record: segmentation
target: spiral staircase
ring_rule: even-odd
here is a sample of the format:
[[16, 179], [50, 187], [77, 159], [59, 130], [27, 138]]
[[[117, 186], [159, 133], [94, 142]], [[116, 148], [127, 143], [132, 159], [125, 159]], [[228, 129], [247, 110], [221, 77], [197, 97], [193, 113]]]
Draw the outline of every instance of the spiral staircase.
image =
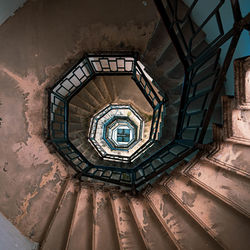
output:
[[70, 178], [65, 181], [58, 205], [42, 242], [41, 249], [156, 249], [250, 249], [249, 234], [250, 228], [249, 217], [250, 213], [249, 208], [249, 192], [250, 188], [249, 177], [250, 171], [248, 161], [249, 144], [248, 125], [249, 106], [246, 92], [239, 92], [246, 90], [249, 79], [242, 77], [249, 69], [249, 58], [235, 60], [235, 87], [238, 92], [235, 98], [222, 96], [224, 126], [213, 125], [213, 142], [205, 153], [198, 155], [188, 163], [184, 161], [169, 175], [165, 175], [153, 185], [149, 185], [142, 193], [135, 196], [124, 191], [118, 187], [111, 187], [102, 183], [87, 181], [82, 182], [78, 180]]
[[[210, 47], [202, 30], [194, 38], [194, 31], [199, 28], [192, 20], [182, 23], [176, 31], [174, 39], [170, 29], [166, 33], [166, 23], [165, 14], [172, 16], [171, 11], [155, 1], [162, 18], [159, 19], [145, 48], [133, 55], [145, 66], [145, 73], [153, 77], [152, 88], [164, 105], [159, 122], [158, 139], [134, 161], [129, 164], [112, 160], [105, 162], [89, 142], [91, 119], [98, 111], [111, 104], [128, 104], [134, 107], [145, 121], [145, 133], [149, 133], [153, 112], [144, 92], [134, 80], [135, 76], [121, 75], [97, 75], [91, 79], [86, 86], [80, 87], [69, 100], [68, 110], [64, 109], [63, 98], [55, 90], [57, 85], [51, 84], [46, 90], [48, 107], [56, 103], [57, 109], [46, 109], [46, 120], [42, 126], [48, 126], [51, 131], [45, 131], [46, 140], [39, 140], [33, 133], [34, 141], [30, 145], [41, 144], [46, 145], [45, 152], [40, 145], [38, 152], [49, 159], [55, 158], [55, 167], [43, 176], [22, 203], [20, 210], [16, 217], [5, 201], [1, 205], [1, 211], [25, 236], [38, 243], [41, 250], [136, 249], [250, 249], [250, 219], [250, 159], [249, 154], [250, 138], [249, 134], [250, 128], [250, 62], [249, 57], [241, 58], [234, 61], [235, 84], [235, 96], [224, 96], [222, 87], [210, 82], [223, 79], [227, 63], [219, 65], [219, 49], [200, 65], [195, 74], [187, 80], [185, 68], [185, 63], [202, 57]], [[55, 138], [53, 127], [55, 120], [51, 114], [62, 115], [67, 114], [67, 134], [59, 132], [60, 136], [67, 137], [66, 150], [60, 151], [61, 138]], [[194, 39], [185, 61], [180, 60], [180, 51], [173, 40], [177, 38], [181, 49], [185, 51], [185, 44], [180, 43], [183, 36], [187, 41]], [[98, 52], [92, 56], [113, 57], [126, 55], [127, 51], [117, 49], [113, 52]], [[183, 19], [190, 9], [183, 2], [178, 1], [177, 11], [179, 19]], [[112, 179], [113, 174], [106, 178], [105, 171], [116, 172], [122, 169], [119, 179]], [[139, 169], [134, 178], [123, 179], [123, 175], [129, 176], [135, 165]], [[192, 84], [184, 100], [185, 83], [189, 80]], [[74, 165], [75, 159], [67, 157], [74, 152], [82, 164]], [[2, 70], [7, 76], [15, 78], [13, 74], [6, 69]], [[57, 96], [61, 100], [53, 103], [51, 95]], [[209, 120], [202, 136], [203, 126], [207, 116]], [[219, 101], [207, 103], [213, 99], [214, 91]], [[56, 83], [61, 84], [69, 72]], [[79, 64], [69, 63], [73, 69]], [[39, 190], [46, 186], [46, 194]], [[208, 116], [211, 105], [214, 111]], [[197, 137], [203, 136], [202, 140], [192, 139]], [[172, 1], [166, 1], [167, 6], [171, 5]], [[178, 133], [177, 126], [183, 127]], [[32, 148], [27, 155], [32, 156]], [[30, 205], [33, 198], [35, 205]], [[37, 122], [29, 120], [33, 125]], [[17, 147], [17, 152], [23, 149]], [[35, 105], [30, 108], [36, 110]], [[183, 121], [179, 118], [183, 115]]]

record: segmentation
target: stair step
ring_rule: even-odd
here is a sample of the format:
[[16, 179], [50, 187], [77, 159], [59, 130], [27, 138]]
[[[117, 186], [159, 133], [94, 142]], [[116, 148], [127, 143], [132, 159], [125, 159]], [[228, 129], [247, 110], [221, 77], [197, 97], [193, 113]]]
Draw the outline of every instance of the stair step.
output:
[[69, 132], [69, 136], [70, 140], [72, 140], [85, 136], [85, 135], [82, 130], [78, 130], [77, 132], [76, 130], [74, 131]]
[[116, 94], [115, 87], [112, 80], [110, 79], [113, 79], [109, 76], [103, 76], [103, 79], [106, 86], [107, 92], [108, 90], [108, 95], [110, 96], [111, 102], [115, 102], [114, 101], [116, 97]]
[[80, 146], [82, 144], [82, 140], [80, 139], [78, 138], [80, 137], [73, 139], [71, 139], [71, 143], [76, 147]]
[[249, 154], [250, 150], [249, 146], [244, 145], [235, 143], [227, 142], [223, 142], [220, 146], [220, 150], [216, 153], [209, 157], [209, 160], [211, 160], [217, 164], [221, 167], [229, 170], [234, 171], [238, 174], [240, 174], [248, 178], [250, 178], [250, 158]]
[[171, 41], [166, 29], [165, 25], [162, 20], [163, 19], [160, 19], [153, 33], [152, 37], [148, 43], [147, 48], [143, 56], [143, 63], [145, 63], [145, 65], [151, 65], [153, 61], [154, 63], [158, 57], [161, 55], [164, 50], [169, 45]]
[[170, 193], [189, 213], [191, 215], [214, 237], [226, 248], [231, 249], [249, 249], [250, 245], [249, 239], [250, 229], [250, 224], [248, 219], [237, 211], [203, 189], [192, 182], [186, 177], [182, 175], [171, 177], [164, 185]]
[[101, 82], [97, 80], [98, 78], [98, 77], [92, 80], [93, 82], [93, 87], [95, 91], [95, 93], [98, 93], [96, 97], [96, 99], [97, 97], [100, 103], [100, 101], [105, 104], [102, 105], [105, 106], [110, 102], [107, 102], [107, 97], [106, 99], [104, 91], [100, 83]]
[[130, 197], [130, 204], [131, 210], [134, 216], [135, 220], [147, 247], [147, 249], [158, 250], [173, 249], [177, 249], [176, 245], [175, 244], [164, 228], [161, 224], [148, 204], [144, 199], [143, 197]]
[[174, 68], [179, 62], [179, 58], [176, 51], [175, 47], [172, 42], [163, 53], [159, 59], [158, 59], [156, 63], [156, 67], [158, 67], [159, 74], [163, 74], [166, 73], [166, 69], [168, 72], [169, 70]]
[[83, 128], [81, 123], [77, 123], [69, 122], [68, 127], [69, 134], [70, 133], [76, 131], [83, 131]]
[[[121, 75], [120, 77], [116, 76], [109, 76], [108, 78], [112, 87], [112, 93], [111, 93], [114, 100], [117, 99], [118, 95], [118, 91], [120, 91], [118, 83], [119, 82], [119, 78], [121, 78]], [[128, 77], [131, 78], [131, 76]]]
[[208, 234], [206, 232], [184, 209], [175, 201], [163, 187], [159, 185], [155, 185], [145, 196], [148, 200], [149, 204], [152, 208], [157, 217], [164, 227], [170, 234], [174, 239], [179, 249], [191, 249], [195, 250], [206, 249], [208, 250], [213, 249], [221, 249], [220, 245]]
[[94, 80], [96, 85], [102, 94], [105, 100], [108, 104], [112, 102], [112, 98], [111, 97], [108, 89], [105, 83], [104, 77], [103, 76], [99, 76], [94, 79], [96, 80]]
[[91, 242], [92, 237], [93, 229], [92, 231], [93, 223], [93, 203], [92, 190], [90, 187], [82, 186], [78, 194], [75, 210], [68, 239], [66, 250], [80, 250], [85, 249], [87, 250], [92, 248], [92, 240]]
[[226, 170], [220, 167], [205, 160], [201, 160], [195, 164], [190, 166], [185, 172], [188, 176], [190, 178], [197, 183], [202, 187], [209, 191], [211, 194], [215, 195], [245, 215], [245, 216], [250, 217], [250, 184], [248, 179], [239, 175], [234, 172]]
[[64, 250], [67, 242], [67, 236], [69, 232], [70, 227], [76, 199], [77, 195], [75, 184], [76, 184], [75, 180], [68, 180], [68, 182], [62, 197], [60, 201], [56, 211], [47, 232], [47, 234], [43, 242], [42, 243], [41, 249], [44, 250], [56, 249], [59, 250]]
[[85, 88], [86, 93], [87, 93], [92, 104], [99, 109], [99, 108], [103, 106], [102, 103], [102, 96], [100, 94], [99, 89], [98, 89], [93, 81], [91, 81]]
[[83, 117], [89, 117], [91, 113], [90, 110], [86, 109], [86, 107], [83, 107], [83, 108], [76, 104], [75, 103], [77, 102], [74, 102], [70, 101], [69, 106], [69, 113], [70, 113], [82, 116]]
[[111, 198], [111, 202], [114, 216], [116, 224], [120, 245], [120, 249], [146, 249], [142, 238], [139, 232], [130, 209], [127, 198], [125, 196], [118, 193], [112, 193], [110, 194]]
[[93, 242], [92, 249], [99, 250], [109, 249], [110, 250], [115, 250], [119, 249], [119, 244], [117, 235], [116, 228], [112, 211], [111, 203], [110, 202], [108, 192], [102, 191], [104, 190], [95, 189], [93, 197], [94, 208], [93, 211], [94, 220], [93, 229]]
[[75, 131], [81, 131], [81, 135], [85, 138], [88, 136], [90, 123], [88, 120], [89, 119], [84, 119], [86, 120], [82, 120], [79, 124], [79, 122], [76, 123], [76, 122], [69, 121], [68, 126], [68, 131], [70, 134], [71, 135], [75, 133]]
[[78, 94], [71, 99], [70, 103], [71, 103], [81, 108], [82, 109], [89, 111], [92, 114], [96, 112], [96, 108], [94, 103], [93, 105], [93, 102], [91, 98], [85, 89], [82, 89]]
[[173, 69], [168, 72], [167, 76], [171, 79], [174, 79], [179, 81], [177, 82], [181, 82], [184, 77], [184, 68], [182, 64], [183, 63], [178, 63]]
[[69, 119], [68, 117], [69, 124], [70, 122], [77, 123], [81, 123], [82, 119], [82, 117], [80, 115], [72, 113], [69, 112]]
[[[176, 51], [175, 47], [172, 42], [166, 50], [165, 50], [157, 61], [156, 64], [158, 67], [165, 68], [165, 72], [173, 69], [179, 62], [179, 58]], [[192, 54], [195, 55], [201, 52], [201, 49], [203, 50], [206, 47], [201, 47], [205, 38], [205, 34], [201, 32], [199, 34], [193, 42], [192, 45]], [[189, 39], [193, 34], [191, 30], [190, 25], [187, 21], [183, 26], [182, 28], [182, 32], [184, 37], [187, 42]], [[180, 37], [180, 35], [177, 36]], [[196, 48], [200, 48], [200, 49], [198, 49]]]

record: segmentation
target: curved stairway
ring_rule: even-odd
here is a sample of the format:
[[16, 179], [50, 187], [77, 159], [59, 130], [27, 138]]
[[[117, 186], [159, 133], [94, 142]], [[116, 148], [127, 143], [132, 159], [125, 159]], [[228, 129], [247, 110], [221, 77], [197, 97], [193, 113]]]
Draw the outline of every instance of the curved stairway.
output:
[[[223, 112], [224, 126], [213, 125], [213, 143], [207, 145], [205, 151], [197, 156], [189, 163], [183, 161], [170, 176], [165, 175], [158, 182], [148, 186], [141, 194], [135, 195], [124, 192], [117, 187], [109, 187], [102, 183], [80, 182], [76, 179], [70, 178], [65, 182], [62, 194], [41, 246], [41, 250], [80, 249], [175, 249], [238, 249], [242, 250], [250, 248], [250, 183], [249, 132], [249, 105], [250, 101], [248, 89], [250, 64], [249, 59], [240, 59], [235, 62], [236, 84], [235, 82], [236, 98], [223, 97]], [[236, 137], [240, 139], [236, 143]]]

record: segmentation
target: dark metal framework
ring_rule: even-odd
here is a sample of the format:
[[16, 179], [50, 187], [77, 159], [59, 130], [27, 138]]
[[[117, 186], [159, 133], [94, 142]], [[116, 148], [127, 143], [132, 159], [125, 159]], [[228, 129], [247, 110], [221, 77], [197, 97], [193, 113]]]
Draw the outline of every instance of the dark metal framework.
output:
[[[75, 73], [69, 80], [72, 84], [71, 88], [65, 88], [62, 82], [60, 89], [50, 89], [50, 138], [59, 152], [79, 174], [85, 176], [116, 184], [134, 189], [138, 188], [160, 174], [173, 167], [188, 156], [196, 154], [199, 150], [199, 145], [203, 143], [212, 114], [223, 84], [241, 33], [245, 29], [250, 30], [250, 13], [243, 18], [240, 9], [239, 0], [231, 0], [231, 7], [233, 15], [233, 25], [229, 31], [224, 32], [224, 21], [221, 17], [221, 12], [225, 2], [224, 0], [218, 0], [216, 6], [208, 13], [206, 18], [200, 26], [194, 25], [191, 16], [195, 8], [200, 1], [194, 0], [184, 15], [180, 16], [180, 1], [166, 0], [154, 0], [156, 6], [166, 27], [166, 29], [177, 51], [180, 60], [184, 69], [184, 79], [176, 132], [174, 140], [149, 157], [148, 159], [136, 166], [130, 169], [101, 166], [95, 166], [81, 156], [78, 151], [67, 138], [67, 107], [71, 94], [77, 92], [77, 85], [73, 84], [74, 81], [91, 80], [94, 74], [103, 74], [104, 70], [108, 74], [115, 74], [118, 72], [124, 74], [132, 74], [135, 81], [153, 108], [160, 109], [155, 115], [159, 117], [161, 105], [157, 105], [157, 97], [151, 85], [147, 81], [142, 70], [139, 66], [133, 55], [127, 55], [126, 58], [131, 56], [131, 60], [127, 61], [123, 58], [114, 58], [112, 63], [101, 57], [95, 57], [82, 61], [80, 66], [74, 71]], [[195, 52], [193, 48], [193, 43], [207, 23], [215, 20], [219, 32], [217, 36], [208, 44], [201, 51]], [[220, 68], [218, 65], [221, 47], [230, 39], [230, 44], [227, 50], [225, 58]], [[186, 38], [182, 31], [183, 24], [189, 24], [192, 32], [190, 37]], [[198, 102], [200, 109], [194, 111], [192, 107], [197, 105]], [[78, 79], [77, 72], [81, 72]]]

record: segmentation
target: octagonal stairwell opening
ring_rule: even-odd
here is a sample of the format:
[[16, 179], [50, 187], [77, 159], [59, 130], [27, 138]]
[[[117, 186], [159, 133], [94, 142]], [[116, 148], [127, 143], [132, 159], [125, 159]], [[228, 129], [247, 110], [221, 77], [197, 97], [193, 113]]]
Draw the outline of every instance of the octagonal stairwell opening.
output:
[[133, 154], [144, 144], [149, 140], [150, 134], [150, 130], [149, 126], [152, 122], [147, 122], [146, 127], [144, 132], [144, 121], [142, 118], [131, 105], [110, 104], [92, 117], [90, 126], [89, 137], [89, 141], [93, 147], [99, 154], [105, 160], [111, 160], [125, 162], [129, 162], [133, 160]]
[[[145, 98], [143, 94], [130, 76], [98, 76], [91, 80], [78, 94], [73, 97], [69, 103], [69, 137], [71, 141], [84, 156], [93, 164], [109, 166], [111, 165], [123, 167], [129, 167], [131, 160], [126, 156], [132, 152], [133, 152], [148, 141], [149, 141], [149, 135], [151, 130], [153, 114], [154, 114], [152, 107]], [[101, 153], [100, 144], [103, 147], [108, 146], [110, 140], [102, 140], [105, 129], [103, 123], [115, 118], [129, 119], [137, 124], [138, 130], [143, 138], [140, 144], [135, 146], [136, 148], [129, 152], [119, 150], [116, 157], [115, 149], [110, 149], [107, 147], [108, 153], [107, 157], [105, 152]], [[96, 141], [91, 140], [91, 126], [92, 126], [95, 119], [97, 124], [98, 116], [102, 116], [102, 119], [98, 128], [101, 136], [99, 145]], [[142, 124], [140, 125], [137, 117], [141, 120]], [[105, 109], [110, 113], [106, 114]], [[97, 131], [92, 131], [94, 134]], [[109, 162], [104, 161], [109, 159]], [[95, 150], [92, 149], [94, 145]]]
[[[76, 65], [56, 84], [51, 93], [50, 111], [51, 121], [51, 134], [59, 152], [65, 159], [69, 161], [75, 170], [82, 168], [82, 162], [86, 162], [89, 165], [107, 166], [128, 168], [132, 166], [131, 163], [136, 160], [136, 164], [145, 159], [145, 153], [150, 148], [151, 153], [159, 148], [153, 148], [157, 143], [161, 136], [161, 132], [164, 122], [166, 99], [151, 77], [146, 72], [143, 65], [137, 60], [135, 54], [131, 53], [132, 57], [124, 56], [107, 56], [103, 55], [99, 56], [91, 55], [83, 59]], [[130, 121], [131, 127], [134, 122], [138, 131], [138, 138], [140, 142], [131, 144], [131, 148], [122, 151], [118, 151], [116, 157], [113, 152], [115, 150], [110, 147], [109, 154], [102, 154], [100, 150], [94, 150], [92, 146], [96, 149], [98, 144], [91, 142], [89, 134], [93, 121], [93, 117], [98, 116], [97, 113], [107, 105], [113, 109], [115, 104], [117, 110], [119, 109], [119, 119], [122, 117]], [[113, 119], [117, 111], [113, 110], [109, 115], [102, 115], [107, 119]], [[132, 117], [139, 117], [141, 124]], [[108, 146], [110, 140], [106, 139]]]

